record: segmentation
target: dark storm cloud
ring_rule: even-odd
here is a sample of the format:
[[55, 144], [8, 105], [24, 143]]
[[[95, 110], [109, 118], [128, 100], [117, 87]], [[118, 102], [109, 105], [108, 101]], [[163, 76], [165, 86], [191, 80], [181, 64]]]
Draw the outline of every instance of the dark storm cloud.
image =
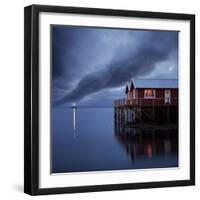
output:
[[112, 36], [117, 37], [121, 35], [117, 32], [113, 33], [113, 30], [96, 29], [86, 28], [60, 26], [56, 26], [52, 28], [52, 58], [53, 56], [52, 62], [53, 70], [52, 76], [56, 83], [55, 83], [58, 87], [62, 87], [66, 89], [71, 88], [74, 82], [84, 75], [91, 71], [91, 68], [97, 67], [96, 65], [102, 64], [111, 56], [113, 51], [112, 46], [109, 42], [105, 40], [104, 33], [107, 36]]
[[[178, 33], [174, 32], [148, 31], [117, 31], [96, 29], [72, 30], [66, 29], [62, 32], [59, 28], [59, 34], [55, 33], [55, 37], [53, 37], [53, 51], [54, 55], [53, 70], [53, 75], [54, 89], [64, 88], [66, 92], [63, 91], [62, 95], [58, 95], [59, 99], [55, 101], [58, 103], [71, 102], [83, 99], [85, 97], [92, 94], [106, 89], [115, 88], [123, 85], [133, 77], [142, 76], [146, 75], [154, 70], [156, 65], [168, 59], [173, 52], [177, 53], [178, 43]], [[70, 85], [73, 89], [69, 90]], [[173, 59], [176, 61], [177, 57]]]

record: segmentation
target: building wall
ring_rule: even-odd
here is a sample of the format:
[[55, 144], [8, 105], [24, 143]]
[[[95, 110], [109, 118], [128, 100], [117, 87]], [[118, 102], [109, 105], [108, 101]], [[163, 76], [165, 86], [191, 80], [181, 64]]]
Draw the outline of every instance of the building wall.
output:
[[178, 98], [178, 89], [173, 89], [172, 88], [171, 93], [172, 98]]
[[[165, 89], [155, 89], [156, 91], [156, 98], [164, 98], [165, 96]], [[136, 89], [136, 98], [144, 98], [144, 90], [146, 89]], [[178, 98], [178, 89], [170, 89], [171, 91], [171, 98]]]

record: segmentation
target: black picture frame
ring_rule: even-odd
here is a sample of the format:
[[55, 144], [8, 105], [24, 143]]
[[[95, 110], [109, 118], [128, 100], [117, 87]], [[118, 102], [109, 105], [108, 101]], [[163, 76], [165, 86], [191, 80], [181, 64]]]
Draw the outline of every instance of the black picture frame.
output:
[[[164, 187], [180, 186], [195, 185], [195, 15], [187, 14], [164, 13], [158, 12], [151, 12], [118, 10], [102, 9], [91, 8], [73, 7], [52, 6], [40, 5], [32, 5], [24, 8], [24, 14], [24, 89], [25, 93], [24, 94], [24, 192], [31, 195], [39, 195], [52, 194], [67, 193], [88, 192], [103, 191], [132, 189], [153, 188]], [[190, 179], [188, 180], [167, 181], [157, 182], [134, 183], [122, 184], [96, 185], [90, 186], [71, 187], [53, 188], [39, 188], [39, 12], [62, 13], [66, 13], [87, 14], [94, 15], [115, 16], [134, 17], [160, 19], [181, 20], [188, 20], [190, 23]]]

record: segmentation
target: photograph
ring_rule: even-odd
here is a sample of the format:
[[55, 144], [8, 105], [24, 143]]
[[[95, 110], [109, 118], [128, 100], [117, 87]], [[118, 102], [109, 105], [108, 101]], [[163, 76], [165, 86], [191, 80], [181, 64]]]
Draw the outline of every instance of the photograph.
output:
[[24, 37], [25, 49], [24, 54], [24, 117], [25, 121], [24, 132], [24, 192], [31, 195], [53, 194], [87, 192], [184, 186], [195, 185], [195, 14], [173, 13], [126, 10], [40, 5], [31, 5], [25, 8]]
[[179, 31], [171, 30], [136, 29], [103, 27], [81, 26], [51, 24], [50, 31], [51, 73], [50, 98], [51, 103], [50, 107], [51, 131], [50, 141], [51, 151], [50, 158], [51, 174], [68, 173], [95, 173], [120, 170], [141, 170], [161, 168], [179, 168], [179, 162], [179, 49]]

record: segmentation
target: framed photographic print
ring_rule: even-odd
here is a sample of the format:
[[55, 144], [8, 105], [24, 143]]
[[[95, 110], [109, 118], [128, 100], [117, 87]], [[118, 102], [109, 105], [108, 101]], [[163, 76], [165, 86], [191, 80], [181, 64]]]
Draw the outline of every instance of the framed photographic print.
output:
[[184, 14], [149, 12], [54, 6], [33, 5], [25, 8], [25, 100], [24, 163], [24, 192], [32, 195], [100, 191], [194, 185], [195, 181], [195, 23], [195, 16], [190, 14]]

